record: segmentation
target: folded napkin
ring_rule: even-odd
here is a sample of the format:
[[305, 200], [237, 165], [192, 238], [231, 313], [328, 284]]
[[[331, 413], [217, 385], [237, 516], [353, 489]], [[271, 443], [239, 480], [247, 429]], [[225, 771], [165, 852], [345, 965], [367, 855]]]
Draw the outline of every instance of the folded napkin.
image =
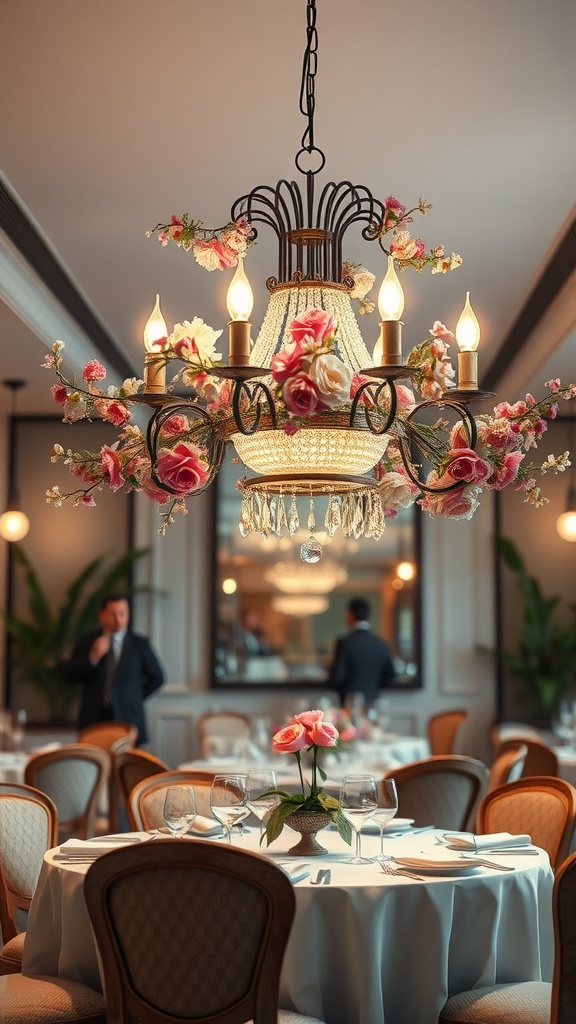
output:
[[88, 840], [69, 839], [61, 845], [58, 852], [54, 855], [54, 859], [63, 860], [88, 859], [94, 859], [107, 853], [129, 845], [137, 845], [153, 838], [147, 833], [134, 833], [130, 834], [120, 834], [116, 836], [105, 836]]
[[189, 830], [189, 834], [196, 834], [206, 836], [211, 836], [220, 835], [223, 830], [222, 825], [213, 818], [205, 817], [206, 816], [196, 815]]
[[291, 862], [276, 861], [277, 865], [285, 872], [292, 881], [294, 883], [303, 879], [310, 874], [310, 867], [308, 863], [298, 862]]
[[532, 845], [531, 836], [526, 834], [516, 835], [507, 832], [482, 835], [474, 835], [470, 833], [444, 833], [444, 839], [452, 848], [465, 850], [482, 851], [488, 850], [495, 852], [500, 849], [507, 849]]

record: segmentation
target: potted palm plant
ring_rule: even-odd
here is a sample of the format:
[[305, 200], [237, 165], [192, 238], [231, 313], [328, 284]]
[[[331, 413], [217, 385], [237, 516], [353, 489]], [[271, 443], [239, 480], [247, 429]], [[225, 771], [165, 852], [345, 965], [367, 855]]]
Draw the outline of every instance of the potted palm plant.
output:
[[42, 586], [35, 570], [23, 548], [16, 544], [11, 549], [17, 563], [23, 568], [27, 594], [28, 613], [26, 619], [4, 612], [7, 633], [11, 639], [9, 660], [21, 679], [32, 686], [41, 696], [47, 706], [50, 724], [62, 724], [66, 722], [79, 691], [65, 680], [63, 668], [78, 635], [94, 627], [101, 597], [106, 594], [121, 589], [125, 592], [148, 591], [148, 587], [131, 588], [127, 584], [134, 563], [148, 553], [147, 549], [133, 550], [120, 557], [109, 568], [104, 569], [105, 555], [98, 556], [86, 565], [70, 583], [60, 606], [56, 608]]

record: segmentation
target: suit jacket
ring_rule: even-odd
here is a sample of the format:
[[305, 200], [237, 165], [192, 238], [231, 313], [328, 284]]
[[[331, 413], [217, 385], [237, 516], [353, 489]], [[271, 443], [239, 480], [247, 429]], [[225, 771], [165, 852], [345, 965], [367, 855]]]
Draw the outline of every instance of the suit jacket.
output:
[[396, 674], [390, 650], [386, 642], [371, 630], [357, 628], [337, 640], [333, 661], [329, 671], [328, 685], [338, 691], [342, 703], [347, 693], [354, 692], [363, 692], [367, 701], [374, 700], [378, 695], [379, 689], [391, 685]]
[[[121, 654], [115, 670], [112, 693], [112, 713], [115, 720], [130, 722], [138, 727], [138, 744], [146, 743], [148, 737], [144, 709], [144, 700], [164, 683], [163, 670], [146, 637], [128, 631], [124, 638]], [[90, 664], [89, 654], [93, 641], [103, 631], [97, 630], [79, 637], [65, 671], [68, 682], [83, 685], [78, 722], [79, 729], [99, 721], [102, 708], [106, 669], [106, 656], [95, 665]]]

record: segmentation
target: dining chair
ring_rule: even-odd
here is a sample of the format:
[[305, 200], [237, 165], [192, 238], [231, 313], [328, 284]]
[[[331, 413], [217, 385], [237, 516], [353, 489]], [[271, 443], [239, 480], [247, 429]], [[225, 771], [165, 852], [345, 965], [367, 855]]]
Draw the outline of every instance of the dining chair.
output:
[[506, 831], [516, 834], [529, 834], [533, 843], [548, 852], [552, 866], [555, 871], [568, 856], [576, 821], [576, 789], [569, 783], [562, 779], [547, 776], [523, 778], [503, 785], [485, 795], [479, 806], [476, 832], [484, 834]]
[[112, 754], [112, 767], [119, 799], [131, 830], [138, 831], [138, 826], [133, 817], [130, 805], [130, 795], [133, 788], [141, 781], [152, 776], [168, 771], [168, 765], [152, 754], [138, 749], [131, 749], [118, 751], [114, 750]]
[[435, 756], [391, 769], [385, 773], [384, 778], [394, 778], [396, 782], [400, 816], [413, 818], [417, 827], [433, 824], [438, 828], [457, 831], [465, 830], [473, 818], [478, 802], [487, 790], [488, 782], [488, 769], [481, 761], [462, 755]]
[[525, 743], [518, 742], [512, 743], [495, 757], [490, 767], [488, 789], [490, 791], [509, 782], [515, 781], [521, 777], [528, 749]]
[[42, 752], [31, 756], [25, 767], [25, 783], [39, 789], [50, 797], [56, 806], [59, 818], [59, 841], [72, 837], [84, 839], [94, 835], [95, 823], [99, 797], [108, 766], [108, 755], [99, 747], [78, 743], [63, 745], [55, 750]]
[[553, 895], [553, 911], [555, 948], [553, 982], [530, 981], [495, 984], [461, 992], [448, 999], [439, 1016], [439, 1024], [572, 1024], [576, 1002], [576, 972], [574, 968], [576, 945], [576, 915], [573, 910], [576, 903], [576, 852], [561, 865], [556, 874]]
[[118, 832], [120, 828], [120, 814], [119, 795], [113, 770], [112, 759], [114, 753], [134, 748], [138, 737], [138, 729], [133, 723], [119, 721], [111, 721], [92, 724], [83, 728], [79, 733], [78, 742], [100, 747], [107, 753], [109, 760], [106, 779], [103, 791], [106, 795], [105, 805], [99, 809], [101, 819], [96, 824], [96, 831], [105, 834]]
[[249, 742], [251, 725], [250, 718], [246, 715], [233, 711], [207, 711], [197, 718], [197, 731], [202, 758], [231, 756], [236, 752], [239, 744]]
[[427, 726], [427, 733], [429, 741], [431, 756], [453, 754], [456, 737], [459, 730], [468, 717], [468, 713], [464, 710], [452, 710], [435, 714], [428, 719]]
[[537, 728], [522, 722], [506, 721], [493, 724], [490, 730], [490, 739], [494, 756], [497, 753], [503, 743], [512, 740], [518, 742], [525, 742], [526, 739], [540, 740], [541, 736]]
[[182, 771], [174, 770], [156, 774], [137, 783], [130, 793], [130, 813], [136, 831], [146, 831], [164, 827], [163, 808], [166, 790], [170, 785], [190, 786], [195, 790], [197, 814], [211, 818], [210, 799], [211, 788], [215, 773], [207, 771]]
[[58, 836], [58, 814], [53, 801], [45, 794], [27, 785], [12, 783], [0, 785], [0, 922], [3, 945], [0, 954], [0, 975], [19, 972], [21, 968], [28, 912], [43, 861], [44, 853], [56, 845]]
[[526, 746], [527, 752], [522, 772], [522, 777], [543, 776], [551, 776], [558, 777], [560, 773], [558, 758], [553, 748], [540, 739], [526, 737], [521, 740], [508, 739], [500, 744], [497, 753], [498, 754], [510, 749], [511, 745], [521, 742]]
[[142, 848], [124, 847], [96, 860], [87, 871], [83, 892], [100, 956], [110, 1024], [125, 1024], [134, 1019], [156, 1024], [201, 1024], [221, 1021], [227, 1024], [320, 1024], [317, 1018], [278, 1009], [280, 971], [295, 912], [294, 887], [284, 872], [268, 859], [258, 854], [205, 842], [166, 839]]

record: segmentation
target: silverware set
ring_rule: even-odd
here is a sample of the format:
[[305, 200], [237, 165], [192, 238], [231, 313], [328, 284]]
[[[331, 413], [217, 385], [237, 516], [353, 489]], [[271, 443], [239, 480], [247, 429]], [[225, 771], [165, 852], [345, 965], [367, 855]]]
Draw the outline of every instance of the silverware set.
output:
[[315, 885], [321, 885], [319, 884], [329, 885], [331, 881], [331, 869], [320, 869], [314, 879], [310, 878], [310, 884]]
[[384, 873], [393, 877], [400, 875], [418, 881], [425, 881], [422, 877], [404, 868], [394, 866], [393, 864], [388, 861], [386, 862], [381, 862], [381, 868]]

